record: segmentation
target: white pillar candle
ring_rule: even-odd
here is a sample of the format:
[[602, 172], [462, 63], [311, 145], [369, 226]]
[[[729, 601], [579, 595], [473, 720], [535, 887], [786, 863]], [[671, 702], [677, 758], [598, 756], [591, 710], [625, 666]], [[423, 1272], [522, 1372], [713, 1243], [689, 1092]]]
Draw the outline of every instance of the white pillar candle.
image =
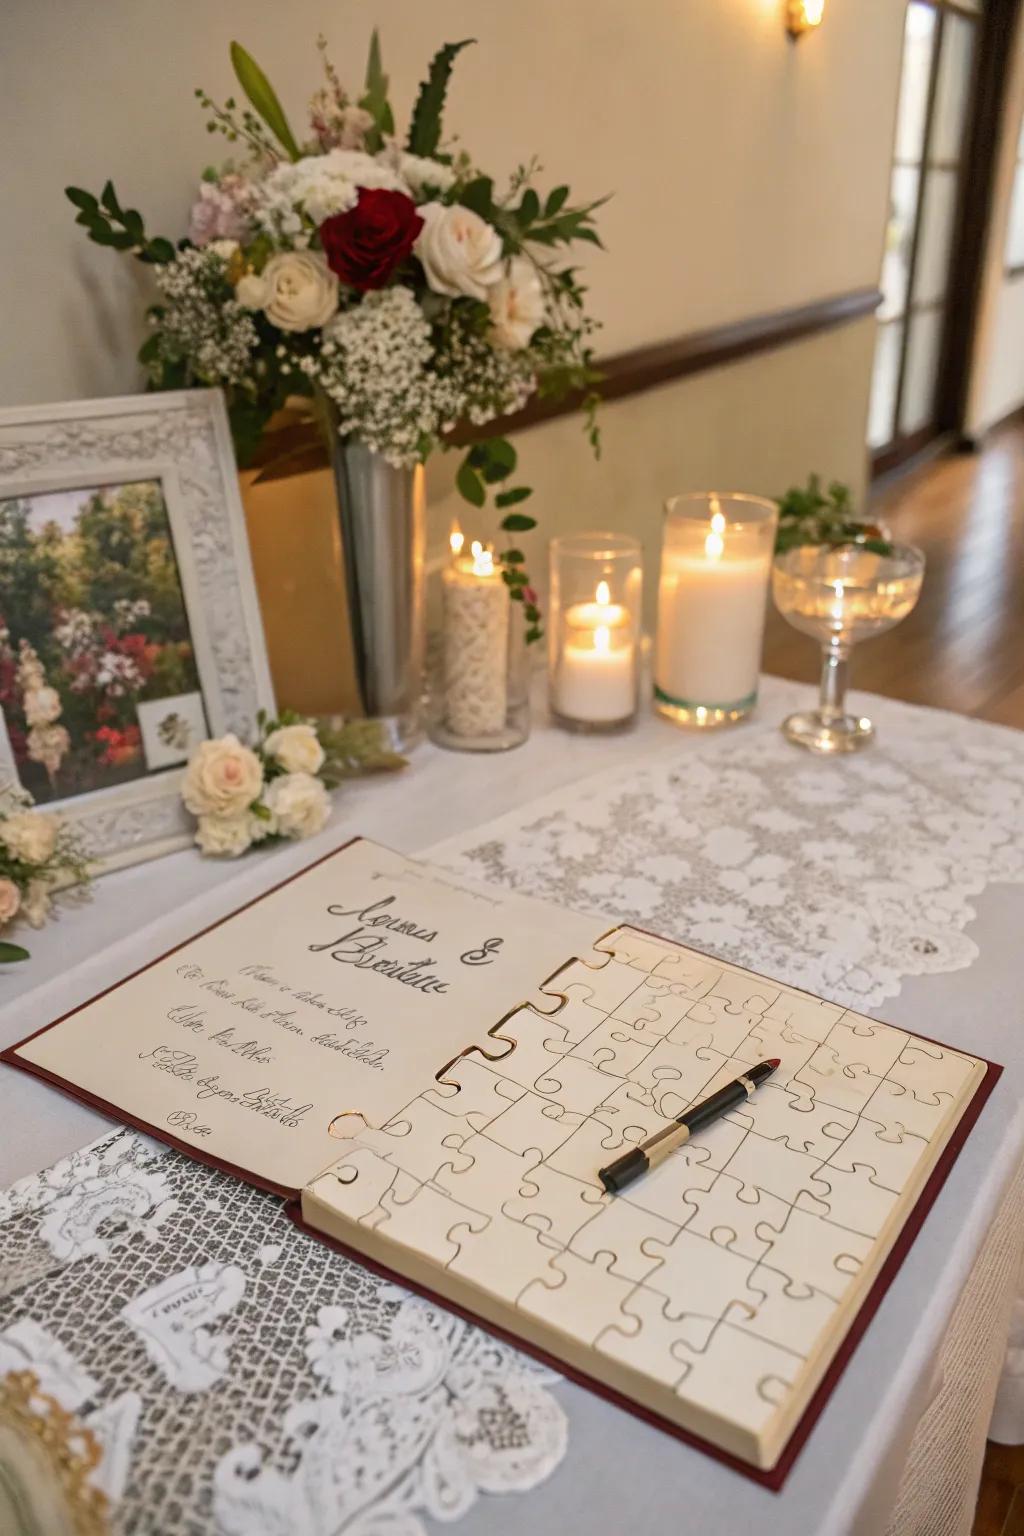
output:
[[695, 522], [681, 531], [681, 542], [667, 542], [663, 550], [659, 590], [655, 683], [663, 701], [685, 707], [729, 707], [748, 701], [757, 691], [770, 564], [770, 545], [757, 525], [728, 528], [722, 512], [716, 511], [708, 523]]
[[566, 641], [559, 656], [554, 683], [554, 706], [557, 713], [569, 720], [605, 724], [627, 719], [633, 714], [635, 706], [635, 648], [631, 639], [615, 644], [613, 628], [605, 624], [597, 624], [591, 628], [581, 627]]
[[505, 729], [508, 695], [509, 592], [490, 552], [474, 542], [470, 557], [458, 557], [443, 575], [443, 661], [445, 725], [454, 735], [467, 738], [494, 736]]

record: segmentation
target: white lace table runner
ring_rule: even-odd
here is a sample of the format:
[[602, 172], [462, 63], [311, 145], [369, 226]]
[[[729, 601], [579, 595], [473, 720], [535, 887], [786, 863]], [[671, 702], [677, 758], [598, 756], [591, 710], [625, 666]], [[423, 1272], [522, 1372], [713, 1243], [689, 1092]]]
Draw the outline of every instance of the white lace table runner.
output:
[[809, 758], [783, 739], [776, 724], [786, 702], [807, 704], [807, 691], [768, 681], [763, 719], [734, 732], [683, 738], [645, 763], [604, 772], [428, 850], [431, 860], [556, 904], [632, 923], [854, 1008], [869, 1009], [898, 993], [904, 977], [966, 968], [977, 956], [977, 946], [964, 930], [975, 914], [969, 901], [993, 881], [1024, 882], [1024, 733], [954, 715], [870, 698], [880, 738], [869, 752], [834, 761]]

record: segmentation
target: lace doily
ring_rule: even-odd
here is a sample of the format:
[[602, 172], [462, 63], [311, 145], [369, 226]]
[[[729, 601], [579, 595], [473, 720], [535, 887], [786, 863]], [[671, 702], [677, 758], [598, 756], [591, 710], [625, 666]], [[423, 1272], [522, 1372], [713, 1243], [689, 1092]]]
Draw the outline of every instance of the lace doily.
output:
[[483, 1494], [508, 1494], [534, 1487], [562, 1460], [567, 1444], [566, 1414], [547, 1388], [559, 1379], [514, 1350], [440, 1309], [372, 1275], [294, 1228], [275, 1199], [128, 1131], [118, 1131], [0, 1195], [0, 1377], [31, 1370], [43, 1392], [81, 1420], [103, 1449], [92, 1483], [114, 1506], [114, 1529], [155, 1536], [337, 1536], [424, 1536], [421, 1514], [452, 1522]]
[[932, 710], [871, 698], [879, 739], [869, 752], [835, 761], [812, 759], [785, 741], [776, 726], [786, 704], [807, 704], [807, 690], [767, 680], [761, 719], [737, 731], [702, 737], [687, 735], [643, 764], [606, 771], [428, 851], [426, 856], [453, 869], [562, 906], [638, 925], [850, 1007], [868, 1009], [897, 994], [904, 977], [967, 967], [979, 951], [964, 929], [975, 915], [969, 901], [993, 881], [1024, 882], [1024, 733]]

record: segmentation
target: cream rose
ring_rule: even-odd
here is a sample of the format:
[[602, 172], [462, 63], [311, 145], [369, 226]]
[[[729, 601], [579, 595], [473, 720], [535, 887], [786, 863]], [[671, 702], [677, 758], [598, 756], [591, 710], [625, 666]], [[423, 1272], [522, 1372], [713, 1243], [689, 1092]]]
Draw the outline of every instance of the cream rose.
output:
[[329, 818], [331, 806], [329, 795], [321, 781], [304, 772], [295, 772], [276, 778], [270, 783], [265, 796], [265, 802], [275, 818], [278, 832], [285, 837], [300, 839], [311, 836], [321, 830]]
[[251, 844], [250, 818], [247, 812], [239, 815], [223, 816], [212, 815], [200, 816], [194, 840], [203, 854], [212, 856], [237, 857], [247, 851]]
[[11, 880], [7, 878], [0, 878], [0, 927], [10, 922], [17, 913], [21, 904], [21, 896], [18, 886]]
[[495, 345], [510, 350], [518, 350], [527, 346], [535, 332], [545, 319], [545, 305], [543, 287], [535, 266], [527, 258], [515, 257], [510, 261], [507, 271], [499, 283], [491, 289], [488, 300], [492, 318], [491, 338]]
[[34, 881], [29, 884], [23, 899], [21, 909], [22, 914], [32, 928], [38, 929], [43, 926], [51, 910], [50, 888], [46, 882]]
[[30, 727], [50, 724], [60, 717], [62, 710], [60, 698], [56, 689], [48, 686], [43, 686], [26, 692], [23, 701], [26, 720]]
[[481, 300], [487, 300], [489, 290], [503, 277], [501, 240], [497, 232], [478, 215], [463, 207], [429, 203], [417, 210], [426, 223], [413, 247], [424, 268], [429, 286], [438, 293], [453, 297], [465, 295]]
[[288, 773], [301, 772], [316, 774], [324, 762], [325, 754], [314, 728], [310, 724], [299, 723], [278, 728], [269, 735], [264, 744], [264, 751], [278, 762]]
[[338, 304], [338, 281], [319, 252], [291, 251], [273, 255], [260, 275], [249, 274], [241, 278], [236, 289], [236, 298], [246, 308], [263, 310], [269, 320], [282, 331], [299, 332], [322, 326], [335, 314]]
[[40, 865], [50, 859], [55, 851], [57, 835], [57, 818], [35, 811], [26, 810], [17, 813], [0, 822], [0, 839], [14, 857], [28, 864]]
[[241, 815], [259, 795], [263, 786], [263, 769], [255, 753], [240, 743], [235, 735], [229, 733], [220, 739], [201, 743], [188, 765], [182, 786], [182, 797], [188, 810], [198, 817], [213, 816], [227, 817]]

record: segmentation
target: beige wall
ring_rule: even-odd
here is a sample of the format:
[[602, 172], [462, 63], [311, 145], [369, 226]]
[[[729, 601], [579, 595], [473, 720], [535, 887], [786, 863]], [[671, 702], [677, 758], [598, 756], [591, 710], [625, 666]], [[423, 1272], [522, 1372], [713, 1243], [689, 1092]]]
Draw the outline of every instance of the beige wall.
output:
[[[0, 21], [0, 144], [4, 145], [0, 405], [136, 389], [144, 274], [123, 259], [86, 242], [60, 192], [67, 182], [97, 189], [109, 173], [125, 201], [142, 208], [154, 233], [181, 233], [198, 171], [223, 143], [206, 136], [191, 88], [229, 94], [228, 40], [239, 36], [267, 69], [296, 120], [316, 76], [315, 33], [325, 27], [343, 77], [354, 80], [362, 69], [369, 27], [380, 22], [396, 105], [404, 117], [425, 61], [441, 40], [476, 35], [480, 44], [460, 58], [447, 118], [481, 163], [502, 173], [535, 149], [554, 181], [568, 179], [578, 195], [616, 194], [601, 218], [609, 253], [586, 258], [593, 303], [606, 326], [599, 346], [608, 353], [741, 317], [875, 284], [878, 279], [902, 34], [904, 0], [830, 0], [822, 30], [793, 46], [783, 33], [781, 0], [500, 0], [347, 0], [343, 5], [301, 0], [5, 0]], [[673, 490], [711, 482], [771, 491], [815, 467], [863, 486], [865, 422], [873, 325], [869, 322], [608, 408], [604, 461], [595, 469], [574, 423], [561, 422], [522, 436], [521, 450], [547, 529], [603, 522], [638, 526], [653, 542], [660, 499]], [[432, 476], [436, 501], [447, 487], [443, 468]]]
[[1005, 266], [1005, 249], [1019, 133], [1024, 107], [1024, 22], [1018, 25], [1004, 112], [994, 192], [993, 212], [985, 258], [980, 315], [973, 355], [966, 425], [968, 433], [978, 436], [1024, 403], [1024, 275], [1007, 277]]

